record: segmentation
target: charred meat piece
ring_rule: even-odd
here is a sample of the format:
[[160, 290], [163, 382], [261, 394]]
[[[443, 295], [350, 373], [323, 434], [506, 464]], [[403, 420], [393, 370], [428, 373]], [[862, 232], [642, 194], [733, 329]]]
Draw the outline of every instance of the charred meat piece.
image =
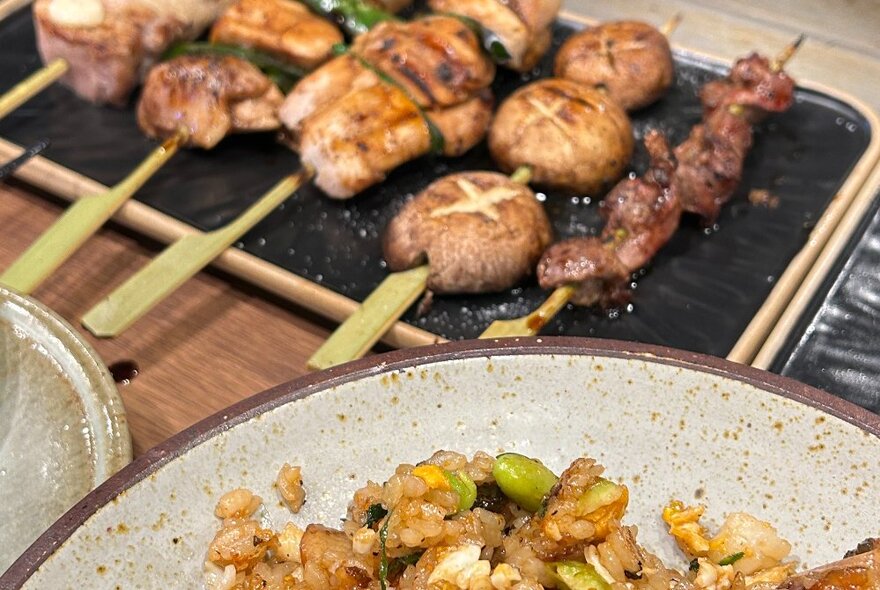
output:
[[300, 160], [316, 168], [315, 184], [331, 198], [348, 198], [370, 186], [383, 180], [388, 172], [403, 163], [426, 153], [430, 148], [430, 134], [423, 116], [415, 104], [400, 90], [388, 84], [378, 84], [352, 93], [307, 119], [303, 125], [299, 145]]
[[33, 10], [38, 49], [44, 62], [63, 57], [71, 68], [62, 80], [80, 96], [93, 102], [124, 106], [132, 91], [163, 51], [176, 41], [195, 38], [214, 21], [231, 0], [35, 0]]
[[300, 134], [303, 122], [310, 116], [330, 106], [348, 94], [381, 83], [378, 75], [365, 67], [354, 55], [347, 54], [331, 60], [301, 80], [287, 96], [279, 112], [279, 116], [284, 126], [292, 136], [295, 145]]
[[700, 98], [707, 115], [717, 110], [735, 106], [744, 108], [748, 119], [752, 122], [760, 121], [768, 112], [785, 112], [793, 103], [795, 82], [787, 73], [775, 66], [766, 57], [753, 53], [746, 57], [738, 60], [726, 78], [707, 83], [701, 88]]
[[491, 123], [494, 103], [493, 95], [489, 89], [484, 89], [473, 98], [463, 103], [449, 108], [432, 110], [425, 113], [426, 117], [432, 122], [443, 138], [443, 155], [450, 157], [461, 156], [475, 146], [484, 139]]
[[779, 590], [877, 590], [880, 586], [880, 544], [875, 544], [871, 550], [847, 557], [842, 560], [801, 573], [794, 575], [778, 586]]
[[182, 56], [158, 65], [151, 71], [145, 83], [137, 110], [138, 125], [149, 137], [164, 138], [173, 134], [182, 126], [190, 130], [189, 145], [211, 149], [229, 133], [275, 130], [281, 125], [276, 114], [284, 97], [279, 89], [258, 69], [246, 61], [232, 56]]
[[576, 285], [577, 289], [571, 300], [575, 305], [609, 307], [626, 300], [629, 271], [616, 255], [614, 242], [591, 236], [568, 239], [550, 246], [541, 256], [537, 268], [537, 278], [541, 287], [548, 290], [570, 284]]
[[389, 76], [400, 86], [422, 107], [428, 109], [453, 106], [468, 99], [477, 91], [490, 85], [494, 78], [495, 67], [482, 51], [479, 39], [467, 25], [458, 19], [446, 16], [429, 16], [409, 22], [385, 21], [356, 39], [352, 47], [352, 52], [374, 68]]
[[344, 41], [342, 33], [330, 22], [314, 14], [300, 3], [288, 0], [237, 0], [214, 24], [211, 31], [211, 42], [223, 43], [252, 48], [268, 53], [304, 69], [312, 69], [329, 59], [332, 55], [333, 46]]
[[474, 20], [498, 39], [511, 57], [504, 65], [518, 71], [527, 71], [533, 68], [549, 48], [551, 39], [550, 28], [561, 6], [561, 0], [429, 0], [429, 6], [434, 12], [460, 15]]
[[643, 178], [625, 179], [617, 184], [601, 203], [603, 217], [607, 221], [602, 234], [603, 240], [616, 242], [616, 255], [626, 269], [633, 271], [645, 266], [670, 239], [677, 229], [682, 210], [680, 203], [671, 185], [676, 165], [665, 137], [657, 131], [650, 131], [645, 138], [645, 143], [651, 158], [651, 166]]
[[750, 123], [743, 113], [737, 113], [735, 107], [714, 110], [700, 125], [695, 126], [686, 140], [674, 149], [678, 167], [674, 178], [673, 187], [684, 210], [699, 215], [707, 225], [711, 225], [717, 218], [721, 208], [732, 196], [740, 181], [745, 159], [752, 142], [752, 131]]
[[529, 188], [501, 174], [490, 172], [467, 172], [448, 176], [436, 181], [407, 203], [389, 225], [383, 239], [383, 248], [389, 267], [396, 271], [412, 268], [427, 262], [430, 266], [427, 288], [436, 293], [477, 293], [498, 291], [512, 286], [531, 273], [541, 253], [551, 241], [551, 227], [543, 208]]
[[670, 46], [665, 36], [653, 26], [637, 21], [620, 21], [606, 23], [577, 33], [568, 38], [556, 55], [554, 72], [556, 76], [603, 90], [613, 100], [627, 111], [637, 110], [651, 104], [661, 98], [671, 86], [674, 76], [674, 66]]
[[597, 194], [612, 184], [621, 176], [631, 157], [634, 143], [630, 122], [623, 110], [598, 91], [570, 81], [550, 78], [538, 81], [518, 89], [499, 108], [490, 130], [489, 145], [492, 157], [503, 171], [511, 172], [521, 166], [529, 166], [533, 172], [533, 179], [536, 183], [580, 193]]

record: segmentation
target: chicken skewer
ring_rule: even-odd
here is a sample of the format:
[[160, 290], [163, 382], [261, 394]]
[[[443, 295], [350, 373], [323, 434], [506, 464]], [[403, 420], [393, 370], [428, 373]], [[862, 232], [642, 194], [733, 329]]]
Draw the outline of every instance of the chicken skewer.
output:
[[[732, 103], [707, 102], [705, 89], [714, 87], [711, 83], [705, 86], [702, 99], [709, 112], [705, 122], [696, 127], [687, 141], [675, 150], [675, 170], [666, 186], [672, 198], [664, 203], [663, 210], [673, 201], [683, 210], [715, 215], [733, 192], [729, 182], [718, 183], [718, 179], [731, 181], [738, 179], [745, 151], [751, 143], [750, 121], [756, 119], [763, 105], [770, 112], [783, 110], [791, 104], [791, 89], [787, 94], [788, 98], [780, 102], [774, 91], [769, 97], [762, 92], [767, 85], [759, 87], [759, 100], [749, 99], [750, 107]], [[547, 252], [556, 258], [553, 265], [545, 260], [539, 271], [539, 281], [543, 277], [542, 286], [557, 287], [551, 296], [552, 304], [546, 304], [527, 316], [506, 320], [496, 320], [481, 334], [480, 338], [489, 338], [536, 335], [556, 313], [569, 302], [591, 305], [605, 298], [613, 299], [620, 294], [618, 290], [631, 271], [642, 267], [669, 238], [677, 225], [677, 216], [659, 216], [660, 221], [646, 224], [644, 235], [653, 241], [650, 248], [644, 248], [641, 262], [638, 255], [622, 264], [616, 253], [620, 245], [612, 242], [609, 247], [599, 248], [590, 238], [577, 238], [555, 245]], [[771, 64], [763, 70], [786, 80], [786, 87], [794, 85], [782, 70], [802, 41], [801, 36], [783, 51], [772, 63], [759, 59], [761, 64]], [[754, 55], [737, 62], [728, 78], [717, 82], [738, 95], [737, 101], [748, 96], [743, 90], [753, 78], [738, 76], [736, 67], [744, 62], [752, 63], [757, 59]], [[731, 169], [719, 170], [711, 163], [719, 161], [723, 167], [730, 154], [740, 157]], [[720, 131], [706, 143], [707, 125], [716, 121]], [[583, 277], [565, 273], [566, 267], [583, 271]], [[699, 210], [693, 203], [704, 203], [711, 201], [712, 207]], [[625, 180], [613, 190], [609, 197], [629, 181]], [[606, 203], [613, 203], [615, 199], [606, 197]], [[701, 185], [701, 190], [694, 190], [695, 183]], [[587, 281], [575, 286], [582, 278]], [[744, 127], [749, 135], [742, 135]], [[638, 246], [630, 252], [639, 252]]]
[[[199, 45], [195, 55], [185, 54], [162, 63], [151, 70], [138, 109], [139, 125], [151, 136], [165, 139], [163, 145], [157, 148], [125, 179], [103, 194], [84, 198], [74, 204], [0, 277], [0, 281], [24, 293], [32, 292], [92, 235], [183, 146], [213, 147], [230, 132], [274, 130], [280, 126], [276, 113], [284, 96], [273, 83], [254, 66], [237, 56], [257, 57], [258, 63], [274, 71], [295, 76], [297, 72], [263, 54], [246, 47], [223, 46], [207, 52]], [[212, 38], [266, 47], [268, 40], [275, 40], [280, 55], [295, 55], [301, 65], [316, 63], [330, 54], [331, 47], [341, 36], [335, 28], [309, 13], [304, 7], [291, 8], [277, 0], [241, 0], [220, 17], [212, 32]], [[273, 19], [274, 29], [268, 33], [259, 30], [256, 43], [247, 43], [253, 39], [254, 16], [276, 5], [285, 9]], [[289, 41], [300, 33], [310, 37], [308, 47], [291, 49]], [[279, 42], [279, 38], [289, 42], [285, 45]]]
[[[457, 20], [446, 17], [428, 17], [409, 23], [383, 23], [356, 40], [354, 46], [358, 52], [338, 58], [303, 80], [302, 84], [324, 80], [326, 68], [333, 70], [339, 63], [358, 66], [371, 84], [354, 93], [355, 99], [331, 104], [304, 119], [299, 146], [303, 170], [297, 177], [297, 186], [309, 181], [316, 172], [320, 188], [323, 175], [355, 171], [358, 185], [348, 196], [381, 179], [386, 171], [430, 148], [431, 124], [441, 128], [446, 152], [464, 150], [477, 142], [488, 125], [489, 103], [479, 94], [491, 81], [495, 69], [482, 54], [474, 34]], [[164, 254], [86, 314], [83, 320], [85, 326], [99, 336], [115, 336], [152, 307], [155, 303], [206, 264], [252, 225], [235, 222], [237, 235], [233, 238], [231, 230], [203, 245], [190, 241], [173, 247], [173, 253]], [[181, 111], [177, 105], [182, 100], [186, 118], [202, 119], [200, 109], [193, 107], [199, 101], [176, 95], [173, 84], [151, 84], [153, 77], [165, 75], [154, 70], [148, 79], [139, 109], [140, 125], [150, 134], [162, 136], [173, 121], [179, 124]], [[190, 141], [209, 148], [225, 133], [216, 133], [209, 121], [192, 127], [197, 130]], [[434, 73], [429, 83], [408, 88], [393, 75], [398, 73], [405, 77], [414, 70]], [[323, 141], [331, 148], [327, 160], [309, 157], [308, 146], [323, 146]], [[430, 119], [419, 105], [419, 91], [430, 98]], [[179, 262], [188, 246], [196, 249], [192, 261]], [[152, 280], [160, 280], [162, 287], [153, 291], [143, 288]], [[414, 59], [394, 60], [398, 52]], [[265, 215], [275, 207], [267, 206], [259, 210]], [[176, 256], [179, 267], [176, 271], [170, 267]], [[294, 184], [287, 184], [288, 195], [295, 190]], [[397, 47], [393, 55], [388, 52], [389, 46]], [[181, 75], [171, 75], [172, 80], [180, 80]], [[476, 104], [476, 117], [470, 107]], [[308, 143], [314, 130], [314, 143]]]
[[489, 172], [453, 174], [436, 181], [404, 206], [403, 210], [389, 224], [382, 244], [390, 268], [394, 270], [334, 332], [306, 363], [310, 369], [325, 369], [363, 356], [426, 290], [448, 293], [497, 291], [511, 286], [530, 273], [538, 256], [551, 237], [550, 225], [541, 205], [527, 186], [530, 174], [523, 168], [509, 178]]

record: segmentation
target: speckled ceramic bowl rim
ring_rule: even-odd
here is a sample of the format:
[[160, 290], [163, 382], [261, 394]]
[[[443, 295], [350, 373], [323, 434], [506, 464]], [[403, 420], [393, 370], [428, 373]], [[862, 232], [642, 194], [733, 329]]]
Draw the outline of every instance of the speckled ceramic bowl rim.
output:
[[729, 378], [802, 403], [842, 419], [880, 438], [880, 417], [852, 403], [788, 378], [722, 359], [665, 347], [620, 341], [565, 337], [537, 337], [518, 339], [462, 341], [396, 351], [355, 361], [323, 372], [310, 374], [255, 395], [205, 419], [150, 450], [85, 497], [43, 534], [0, 578], [0, 590], [19, 588], [56, 549], [86, 520], [118, 495], [169, 462], [209, 439], [233, 427], [280, 406], [341, 385], [390, 371], [462, 359], [519, 355], [593, 356], [639, 360], [689, 369]]
[[8, 288], [0, 286], [0, 302], [8, 300], [13, 302], [42, 322], [79, 363], [92, 389], [91, 393], [106, 410], [109, 423], [92, 424], [95, 434], [106, 437], [106, 453], [95, 451], [96, 473], [90, 487], [94, 487], [130, 463], [132, 459], [132, 445], [124, 405], [112, 377], [97, 352], [70, 324], [49, 308], [37, 301]]

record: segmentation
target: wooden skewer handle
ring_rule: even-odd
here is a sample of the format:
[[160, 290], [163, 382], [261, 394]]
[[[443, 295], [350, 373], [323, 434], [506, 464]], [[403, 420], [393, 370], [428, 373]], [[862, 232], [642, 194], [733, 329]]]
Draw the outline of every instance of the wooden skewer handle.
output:
[[425, 291], [429, 270], [427, 264], [414, 269], [390, 274], [333, 333], [322, 345], [307, 362], [308, 369], [322, 370], [363, 356], [418, 298]]
[[151, 262], [87, 312], [81, 322], [90, 332], [99, 337], [113, 337], [119, 334], [149, 311], [153, 306], [175, 290], [204, 267], [283, 202], [303, 184], [311, 178], [312, 169], [305, 169], [299, 173], [285, 177], [235, 220], [224, 227], [210, 232], [185, 236], [167, 248]]
[[70, 206], [60, 218], [31, 245], [0, 277], [1, 283], [24, 294], [30, 294], [83, 244], [151, 177], [176, 153], [187, 136], [186, 131], [180, 131], [149, 155], [129, 176], [107, 191], [97, 195], [85, 197]]
[[69, 64], [62, 57], [54, 60], [15, 86], [0, 97], [0, 119], [1, 119], [47, 87], [63, 75], [69, 69]]

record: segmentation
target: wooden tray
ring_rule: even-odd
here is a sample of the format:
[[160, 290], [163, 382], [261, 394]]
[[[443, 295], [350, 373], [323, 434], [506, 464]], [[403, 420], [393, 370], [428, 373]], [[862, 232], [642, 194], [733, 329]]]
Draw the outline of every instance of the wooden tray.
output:
[[755, 358], [755, 365], [789, 376], [826, 390], [880, 414], [880, 390], [876, 387], [880, 374], [880, 350], [877, 345], [880, 291], [880, 278], [877, 273], [880, 256], [880, 166], [868, 180], [785, 311]]
[[[706, 236], [694, 220], [687, 220], [672, 242], [659, 255], [636, 291], [633, 311], [614, 319], [583, 309], [567, 309], [547, 329], [548, 334], [590, 335], [659, 343], [749, 362], [788, 302], [878, 157], [877, 119], [871, 111], [852, 98], [814, 84], [800, 84], [798, 103], [788, 114], [772, 119], [759, 131], [740, 192], [721, 217], [719, 231]], [[384, 185], [344, 203], [329, 201], [310, 189], [301, 192], [217, 260], [217, 267], [340, 322], [385, 275], [377, 240], [383, 226], [409, 194], [423, 188], [436, 174], [491, 166], [484, 147], [458, 160], [421, 160], [396, 171]], [[189, 232], [210, 229], [230, 219], [284, 172], [296, 167], [296, 159], [268, 137], [236, 137], [209, 153], [194, 151], [181, 154], [116, 215], [116, 221], [165, 243]], [[0, 123], [0, 134], [21, 144], [46, 134], [54, 140], [50, 158], [32, 161], [18, 173], [23, 180], [70, 200], [102, 189], [101, 185], [121, 178], [152, 146], [137, 131], [132, 113], [86, 105], [57, 85]], [[526, 285], [505, 293], [487, 296], [438, 298], [427, 317], [408, 316], [388, 333], [385, 342], [396, 347], [419, 345], [447, 338], [474, 337], [495, 318], [517, 316], [531, 309], [546, 295], [535, 285]], [[679, 77], [670, 97], [633, 117], [638, 135], [651, 126], [663, 128], [677, 143], [701, 115], [694, 91], [703, 81], [719, 74], [724, 66], [709, 57], [678, 50]], [[0, 88], [6, 87], [38, 67], [28, 13], [21, 11], [0, 24], [0, 32], [15, 49], [0, 56]], [[547, 193], [547, 206], [560, 237], [597, 229], [596, 207], [583, 197]], [[783, 202], [775, 211], [750, 206], [745, 197], [751, 188], [771, 189]], [[495, 86], [498, 97], [507, 95], [520, 81], [518, 76], [503, 72]], [[556, 34], [556, 44], [586, 20], [566, 14]], [[18, 147], [4, 140], [0, 145], [0, 158], [16, 155]], [[633, 162], [636, 170], [644, 169], [644, 154], [640, 151]], [[543, 64], [543, 74], [549, 71], [550, 58]]]

